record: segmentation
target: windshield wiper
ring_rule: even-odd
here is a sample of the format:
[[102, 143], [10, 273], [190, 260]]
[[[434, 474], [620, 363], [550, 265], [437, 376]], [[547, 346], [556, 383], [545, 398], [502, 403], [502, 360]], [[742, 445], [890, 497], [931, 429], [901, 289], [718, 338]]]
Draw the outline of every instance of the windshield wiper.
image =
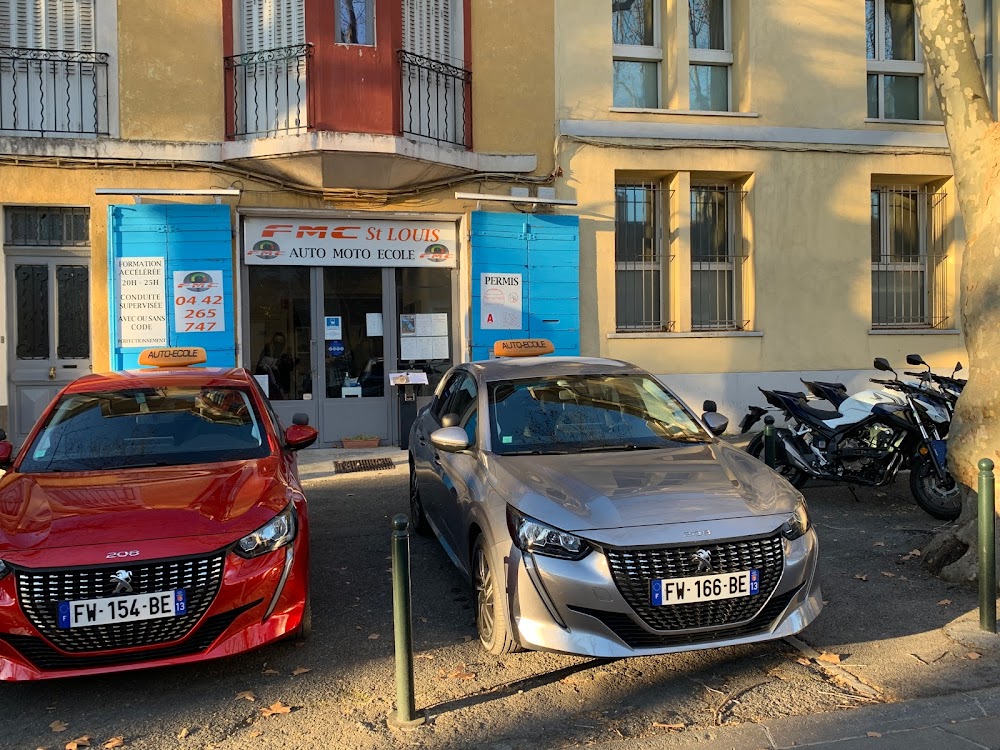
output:
[[622, 444], [614, 444], [610, 445], [601, 445], [581, 447], [575, 452], [601, 452], [647, 450], [662, 449], [666, 446], [656, 445]]
[[513, 456], [536, 455], [565, 455], [571, 452], [570, 451], [560, 450], [546, 450], [537, 449], [533, 450], [528, 450], [508, 451], [498, 454], [502, 456]]

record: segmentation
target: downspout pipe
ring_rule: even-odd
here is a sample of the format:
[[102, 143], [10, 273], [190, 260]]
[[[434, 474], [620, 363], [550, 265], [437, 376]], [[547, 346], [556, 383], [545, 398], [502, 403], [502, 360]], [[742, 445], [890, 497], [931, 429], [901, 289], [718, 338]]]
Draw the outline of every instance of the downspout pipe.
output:
[[997, 118], [997, 91], [995, 85], [994, 57], [995, 24], [993, 0], [984, 0], [985, 32], [985, 42], [984, 63], [985, 81], [994, 118]]

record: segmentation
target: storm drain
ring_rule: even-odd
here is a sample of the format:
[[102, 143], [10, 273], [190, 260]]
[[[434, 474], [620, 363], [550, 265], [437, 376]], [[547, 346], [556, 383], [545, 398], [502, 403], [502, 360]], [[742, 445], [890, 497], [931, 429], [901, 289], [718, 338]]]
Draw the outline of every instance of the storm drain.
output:
[[386, 470], [394, 468], [394, 461], [390, 458], [378, 458], [374, 459], [364, 459], [340, 461], [334, 461], [335, 474], [346, 473], [372, 471]]

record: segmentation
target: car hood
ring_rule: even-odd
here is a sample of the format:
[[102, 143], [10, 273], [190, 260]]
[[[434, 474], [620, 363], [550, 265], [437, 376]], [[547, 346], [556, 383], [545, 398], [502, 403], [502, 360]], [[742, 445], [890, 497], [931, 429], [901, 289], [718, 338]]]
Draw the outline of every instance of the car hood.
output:
[[497, 491], [520, 511], [563, 530], [577, 532], [772, 515], [791, 512], [801, 496], [790, 484], [748, 454], [721, 442], [685, 445], [665, 449], [536, 456], [491, 456], [491, 471]]
[[129, 542], [169, 538], [227, 535], [235, 540], [267, 522], [289, 502], [277, 457], [261, 459], [220, 463], [100, 472], [7, 474], [0, 482], [0, 551], [38, 549]]

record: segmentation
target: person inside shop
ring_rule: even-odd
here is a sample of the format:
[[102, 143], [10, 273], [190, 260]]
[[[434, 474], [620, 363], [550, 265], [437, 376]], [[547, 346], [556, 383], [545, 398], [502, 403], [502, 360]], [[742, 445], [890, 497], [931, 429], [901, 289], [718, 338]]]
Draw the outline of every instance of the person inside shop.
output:
[[285, 334], [279, 331], [274, 333], [270, 342], [265, 344], [262, 350], [254, 374], [267, 376], [269, 385], [268, 393], [271, 400], [279, 400], [292, 398], [292, 374], [297, 362], [285, 348]]

